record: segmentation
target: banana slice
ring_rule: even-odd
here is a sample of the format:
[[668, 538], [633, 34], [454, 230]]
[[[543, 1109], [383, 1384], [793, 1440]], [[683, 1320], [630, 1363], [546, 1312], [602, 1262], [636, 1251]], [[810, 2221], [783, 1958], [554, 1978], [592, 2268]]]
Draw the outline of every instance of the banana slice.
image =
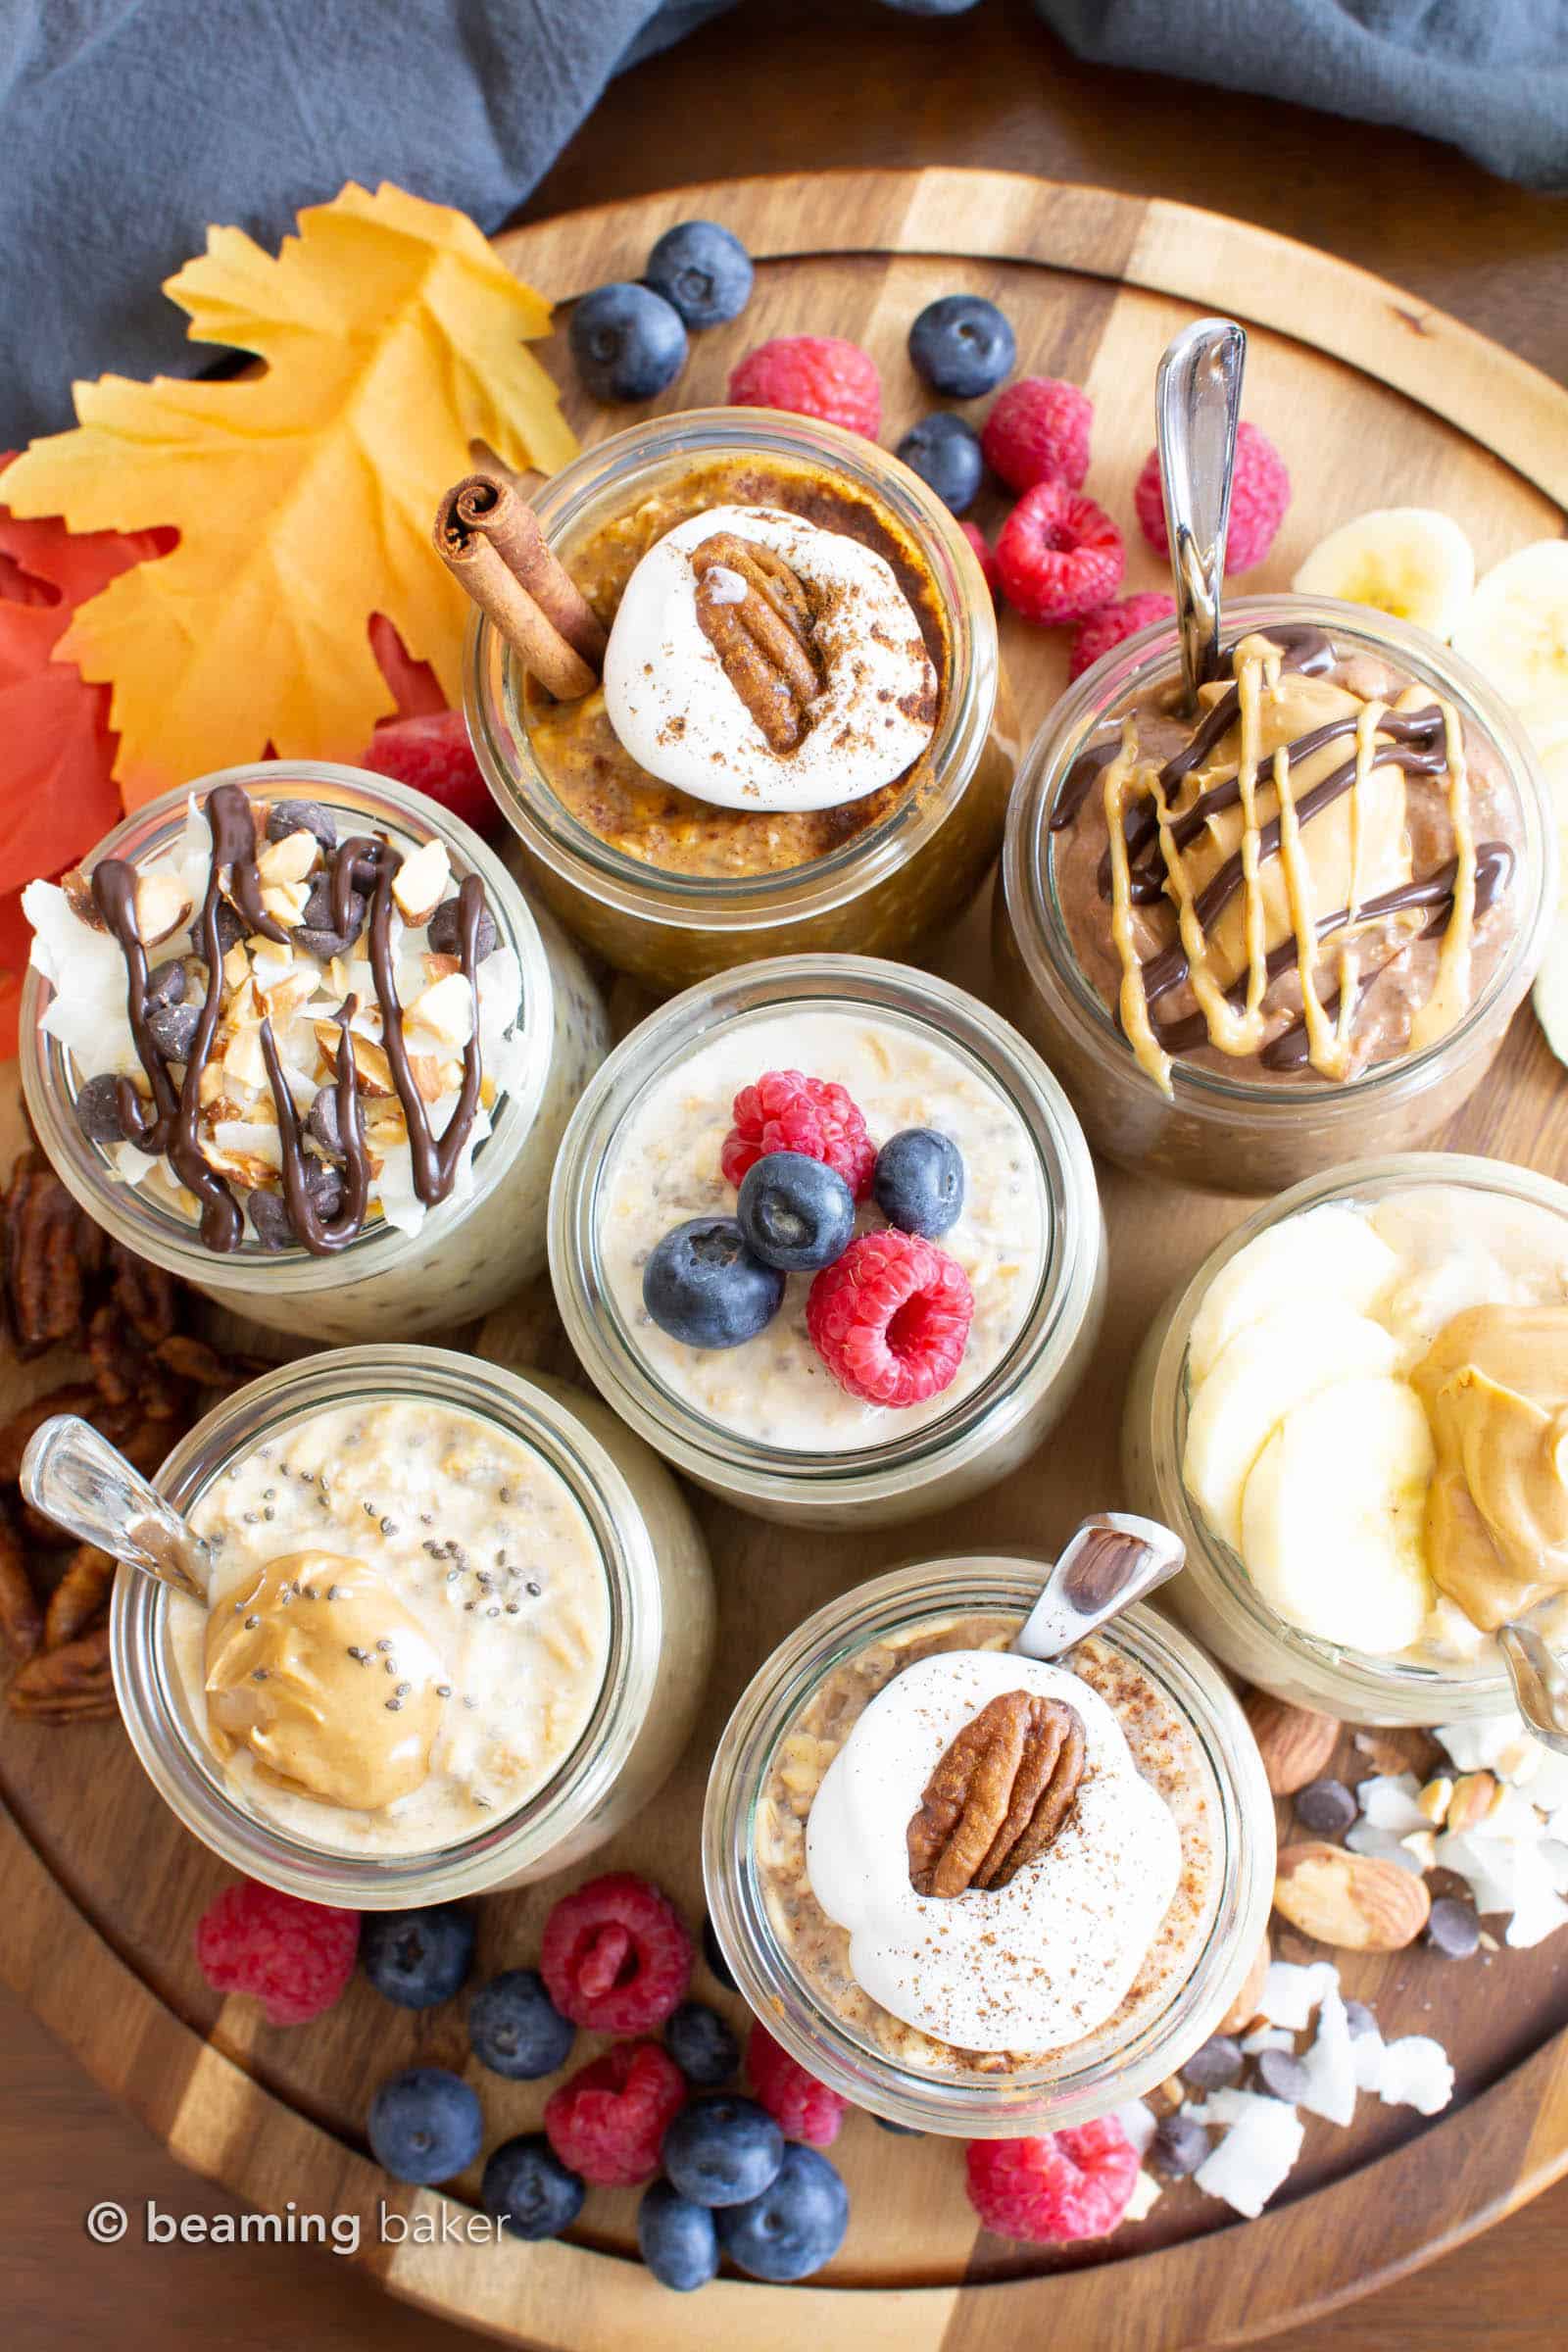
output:
[[1539, 749], [1540, 763], [1553, 799], [1557, 820], [1559, 855], [1558, 915], [1546, 954], [1533, 988], [1532, 1001], [1537, 1017], [1555, 1057], [1568, 1066], [1568, 720], [1562, 731]]
[[1210, 1284], [1192, 1325], [1188, 1357], [1189, 1378], [1194, 1384], [1203, 1381], [1237, 1333], [1294, 1297], [1309, 1302], [1340, 1302], [1363, 1314], [1399, 1270], [1399, 1258], [1358, 1211], [1330, 1204], [1290, 1218], [1263, 1234], [1229, 1260]]
[[1380, 1655], [1403, 1650], [1420, 1639], [1435, 1594], [1425, 1565], [1423, 1532], [1427, 1491], [1436, 1464], [1426, 1414], [1413, 1390], [1403, 1381], [1383, 1377], [1347, 1379], [1323, 1390], [1289, 1414], [1263, 1446], [1247, 1481], [1242, 1511], [1242, 1556], [1262, 1597], [1287, 1621], [1317, 1637]]
[[1548, 745], [1568, 727], [1568, 539], [1538, 541], [1503, 560], [1483, 576], [1453, 637], [1456, 648], [1476, 664], [1509, 703], [1540, 745]]
[[1298, 570], [1291, 585], [1297, 592], [1334, 597], [1375, 609], [1423, 627], [1445, 641], [1451, 637], [1472, 597], [1475, 586], [1475, 555], [1463, 530], [1452, 517], [1437, 510], [1395, 508], [1371, 511], [1340, 526], [1316, 546]]

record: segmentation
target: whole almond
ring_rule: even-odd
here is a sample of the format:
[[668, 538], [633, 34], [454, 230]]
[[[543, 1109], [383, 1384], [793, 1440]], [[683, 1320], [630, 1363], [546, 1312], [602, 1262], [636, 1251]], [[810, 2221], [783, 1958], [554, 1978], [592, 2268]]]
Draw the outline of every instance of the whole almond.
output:
[[1245, 2031], [1259, 2014], [1265, 1982], [1271, 1959], [1271, 1942], [1266, 1934], [1261, 1940], [1250, 1967], [1231, 2005], [1213, 2030], [1215, 2034], [1238, 2034]]
[[1291, 1704], [1260, 1690], [1252, 1690], [1244, 1701], [1244, 1710], [1257, 1744], [1270, 1789], [1277, 1795], [1292, 1795], [1324, 1774], [1338, 1745], [1342, 1727], [1337, 1719]]
[[1314, 1841], [1285, 1847], [1279, 1852], [1274, 1894], [1275, 1907], [1292, 1926], [1329, 1945], [1351, 1950], [1393, 1951], [1410, 1944], [1427, 1925], [1431, 1899], [1424, 1881], [1398, 1864]]

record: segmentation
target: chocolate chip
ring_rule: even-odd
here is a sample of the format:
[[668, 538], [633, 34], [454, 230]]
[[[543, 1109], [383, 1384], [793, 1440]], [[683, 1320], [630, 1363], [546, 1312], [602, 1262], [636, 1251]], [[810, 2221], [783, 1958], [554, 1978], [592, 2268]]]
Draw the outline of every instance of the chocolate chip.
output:
[[293, 942], [323, 961], [345, 954], [360, 937], [366, 922], [368, 903], [364, 894], [355, 891], [350, 895], [347, 926], [340, 933], [334, 928], [331, 884], [323, 875], [315, 882], [307, 896], [301, 924], [293, 933]]
[[1330, 1778], [1315, 1780], [1296, 1793], [1294, 1800], [1295, 1813], [1300, 1823], [1315, 1834], [1327, 1836], [1341, 1835], [1350, 1827], [1358, 1817], [1359, 1807], [1353, 1793], [1345, 1784]]
[[149, 973], [144, 1000], [146, 1009], [150, 1013], [182, 1004], [187, 995], [187, 976], [181, 961], [171, 959], [159, 964]]
[[1187, 2178], [1199, 2169], [1211, 2149], [1208, 2134], [1201, 2126], [1186, 2114], [1178, 2112], [1161, 2120], [1150, 2144], [1149, 2161], [1152, 2169], [1169, 2179]]
[[187, 1059], [199, 1027], [203, 1005], [180, 1002], [153, 1013], [148, 1022], [148, 1030], [159, 1053], [166, 1060], [182, 1062]]
[[[461, 956], [462, 944], [458, 900], [454, 898], [444, 902], [436, 907], [427, 926], [426, 945], [432, 953]], [[487, 909], [480, 913], [476, 938], [476, 961], [482, 961], [495, 951], [499, 940], [496, 925]]]
[[341, 1210], [343, 1199], [343, 1180], [337, 1170], [309, 1158], [306, 1163], [306, 1183], [308, 1195], [316, 1214], [324, 1222], [330, 1222]]
[[1352, 1999], [1345, 2002], [1346, 2017], [1350, 2038], [1354, 2040], [1379, 2032], [1374, 2013], [1366, 2003]]
[[306, 800], [289, 800], [275, 803], [270, 810], [267, 826], [267, 840], [277, 844], [294, 832], [307, 831], [313, 834], [323, 850], [329, 853], [337, 846], [337, 828], [332, 814], [320, 805]]
[[1309, 2085], [1309, 2078], [1303, 2064], [1291, 2051], [1270, 2048], [1257, 2053], [1255, 2069], [1259, 2083], [1269, 2095], [1291, 2105], [1298, 2105]]
[[119, 1107], [119, 1078], [112, 1073], [103, 1073], [89, 1079], [77, 1092], [74, 1102], [75, 1116], [85, 1138], [95, 1144], [109, 1146], [127, 1140]]
[[[225, 956], [233, 946], [244, 940], [248, 935], [247, 928], [238, 913], [227, 901], [220, 898], [217, 906], [216, 920], [220, 954]], [[196, 935], [199, 946], [202, 937], [199, 922]]]
[[1182, 2078], [1187, 2083], [1203, 2090], [1229, 2087], [1238, 2082], [1244, 2070], [1245, 2058], [1239, 2041], [1233, 2036], [1218, 2034], [1202, 2044], [1179, 2070]]
[[338, 1115], [335, 1087], [325, 1085], [314, 1097], [307, 1117], [307, 1130], [329, 1159], [341, 1162], [345, 1157]]
[[1469, 1903], [1451, 1896], [1443, 1896], [1433, 1901], [1425, 1940], [1445, 1958], [1463, 1959], [1472, 1956], [1479, 1946], [1480, 1927], [1476, 1913]]
[[247, 1211], [253, 1229], [263, 1248], [270, 1251], [281, 1250], [290, 1245], [294, 1238], [286, 1206], [280, 1195], [259, 1188], [250, 1194], [247, 1202]]

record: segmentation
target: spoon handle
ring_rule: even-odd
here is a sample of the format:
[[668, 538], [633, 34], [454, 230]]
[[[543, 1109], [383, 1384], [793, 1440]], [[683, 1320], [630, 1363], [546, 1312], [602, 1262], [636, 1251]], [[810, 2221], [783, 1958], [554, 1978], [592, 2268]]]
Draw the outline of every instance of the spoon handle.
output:
[[1516, 1701], [1527, 1726], [1547, 1747], [1568, 1756], [1568, 1670], [1527, 1619], [1508, 1621], [1498, 1629], [1497, 1640], [1512, 1680]]
[[196, 1598], [205, 1601], [211, 1559], [209, 1548], [178, 1514], [106, 1439], [76, 1415], [57, 1415], [41, 1425], [27, 1445], [20, 1473], [23, 1496], [36, 1509], [75, 1536]]
[[1203, 318], [1184, 329], [1166, 346], [1156, 377], [1156, 437], [1183, 664], [1189, 700], [1218, 671], [1221, 591], [1246, 348], [1245, 330], [1233, 320]]
[[1101, 1512], [1083, 1521], [1059, 1555], [1033, 1609], [1009, 1647], [1019, 1654], [1049, 1662], [1179, 1572], [1186, 1561], [1182, 1541], [1160, 1522], [1126, 1513]]

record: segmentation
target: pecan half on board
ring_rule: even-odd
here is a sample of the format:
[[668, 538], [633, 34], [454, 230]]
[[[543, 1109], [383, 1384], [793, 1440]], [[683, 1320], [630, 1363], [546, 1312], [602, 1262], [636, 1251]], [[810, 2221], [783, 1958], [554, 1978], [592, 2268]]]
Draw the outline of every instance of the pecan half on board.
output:
[[911, 1884], [920, 1894], [944, 1897], [1005, 1886], [1021, 1868], [1038, 1858], [1055, 1838], [1071, 1812], [1084, 1770], [1085, 1744], [1082, 1720], [1068, 1703], [1019, 1690], [993, 1698], [956, 1737], [937, 1764], [906, 1833]]
[[727, 677], [775, 754], [797, 750], [806, 730], [808, 710], [823, 684], [811, 640], [813, 612], [809, 596], [795, 572], [769, 548], [721, 531], [699, 544], [691, 553], [699, 625], [714, 648]]

